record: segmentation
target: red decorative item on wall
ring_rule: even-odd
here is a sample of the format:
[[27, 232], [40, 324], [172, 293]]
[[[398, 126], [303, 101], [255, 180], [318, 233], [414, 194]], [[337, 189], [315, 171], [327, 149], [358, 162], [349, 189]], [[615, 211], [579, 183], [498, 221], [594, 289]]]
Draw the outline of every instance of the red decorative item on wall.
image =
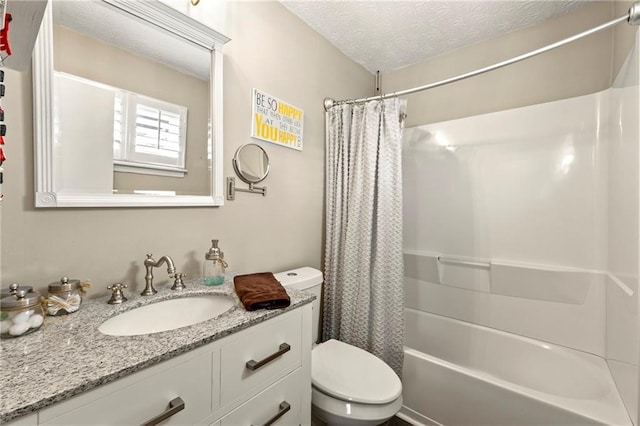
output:
[[9, 23], [11, 22], [12, 18], [10, 13], [6, 13], [4, 20], [4, 28], [0, 32], [0, 51], [6, 51], [7, 55], [11, 55], [12, 53], [8, 37], [9, 33]]
[[[0, 31], [0, 51], [6, 52], [6, 56], [0, 59], [0, 67], [5, 65], [3, 64], [4, 59], [12, 54], [12, 52], [9, 41], [9, 24], [12, 19], [11, 14], [3, 12], [4, 14], [4, 26]], [[0, 107], [0, 202], [3, 200], [4, 196], [1, 189], [4, 178], [4, 170], [1, 165], [6, 161], [6, 158], [3, 147], [5, 144], [6, 126], [4, 123], [4, 111], [2, 107]], [[5, 87], [4, 84], [0, 84], [0, 99], [4, 96]], [[4, 71], [0, 70], [0, 83], [4, 83]], [[2, 19], [1, 14], [0, 19]]]

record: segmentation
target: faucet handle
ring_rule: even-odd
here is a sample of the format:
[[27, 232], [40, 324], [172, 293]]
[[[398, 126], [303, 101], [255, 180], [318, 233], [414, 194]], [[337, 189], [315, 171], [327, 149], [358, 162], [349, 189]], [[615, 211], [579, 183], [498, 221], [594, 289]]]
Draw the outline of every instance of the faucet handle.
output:
[[128, 285], [121, 283], [114, 283], [116, 284], [109, 285], [108, 284], [107, 289], [111, 289], [115, 292], [116, 291], [118, 291], [124, 288], [128, 288]]
[[116, 283], [114, 284], [106, 286], [108, 290], [112, 290], [112, 294], [111, 297], [107, 303], [110, 304], [120, 304], [128, 299], [123, 295], [122, 289], [127, 288], [128, 285], [121, 283]]
[[175, 278], [173, 286], [172, 285], [171, 290], [182, 290], [182, 289], [186, 288], [186, 286], [183, 281], [183, 278], [185, 278], [188, 276], [185, 274], [176, 272], [175, 274], [171, 275], [171, 276]]
[[151, 259], [153, 255], [152, 253], [147, 253], [146, 255], [147, 259]]

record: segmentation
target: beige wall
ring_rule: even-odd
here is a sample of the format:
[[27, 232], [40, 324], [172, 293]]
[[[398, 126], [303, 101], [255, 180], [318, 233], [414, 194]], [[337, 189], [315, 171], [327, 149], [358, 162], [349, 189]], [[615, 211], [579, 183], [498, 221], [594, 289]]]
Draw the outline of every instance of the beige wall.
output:
[[[224, 83], [224, 176], [234, 175], [230, 160], [238, 146], [251, 141], [251, 90], [254, 86], [305, 110], [303, 152], [260, 142], [273, 161], [271, 173], [264, 183], [268, 188], [268, 196], [238, 193], [235, 200], [219, 208], [80, 209], [34, 209], [32, 106], [31, 74], [6, 70], [7, 95], [3, 102], [9, 128], [6, 149], [4, 200], [2, 204], [2, 287], [14, 281], [42, 288], [64, 275], [94, 281], [93, 294], [104, 293], [105, 285], [119, 281], [128, 282], [130, 293], [139, 292], [144, 285], [142, 262], [147, 252], [172, 256], [178, 269], [192, 277], [198, 275], [211, 238], [218, 238], [231, 269], [238, 272], [275, 271], [306, 265], [319, 268], [321, 263], [324, 171], [324, 117], [322, 102], [325, 96], [356, 97], [370, 95], [371, 75], [361, 67], [349, 60], [277, 2], [229, 2], [226, 6], [226, 28], [221, 30], [233, 40], [225, 46]], [[166, 279], [166, 269], [160, 268], [155, 272], [158, 281]]]
[[[512, 65], [468, 79], [409, 96], [407, 126], [414, 126], [578, 96], [599, 91], [608, 88], [630, 49], [636, 28], [620, 23], [612, 30], [606, 30], [557, 49]], [[400, 70], [384, 75], [382, 81], [383, 92], [388, 93], [424, 85], [503, 61], [589, 29], [626, 13], [631, 2], [625, 1], [594, 1], [571, 12], [541, 24], [531, 26], [498, 38], [477, 43]]]

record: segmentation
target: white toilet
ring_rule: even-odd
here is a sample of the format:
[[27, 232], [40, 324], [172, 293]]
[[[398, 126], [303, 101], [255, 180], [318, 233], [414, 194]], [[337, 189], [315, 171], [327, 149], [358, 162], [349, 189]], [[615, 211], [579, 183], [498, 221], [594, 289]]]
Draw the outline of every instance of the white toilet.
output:
[[[336, 340], [330, 340], [322, 344], [314, 345], [312, 352], [312, 411], [315, 421], [319, 420], [329, 425], [379, 425], [394, 416], [402, 407], [402, 385], [400, 379], [386, 363], [364, 350]], [[323, 277], [322, 273], [314, 268], [305, 267], [283, 272], [274, 275], [283, 286], [313, 293], [317, 297], [313, 304], [313, 341], [317, 342], [319, 335], [320, 302]]]

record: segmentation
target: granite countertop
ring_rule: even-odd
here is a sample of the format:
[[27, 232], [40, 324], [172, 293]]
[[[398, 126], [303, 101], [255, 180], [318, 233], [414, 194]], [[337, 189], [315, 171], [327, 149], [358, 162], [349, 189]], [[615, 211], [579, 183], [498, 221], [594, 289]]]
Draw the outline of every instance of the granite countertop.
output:
[[[0, 340], [0, 423], [31, 413], [55, 403], [201, 346], [311, 302], [316, 296], [287, 288], [292, 304], [286, 309], [246, 311], [240, 302], [230, 282], [214, 287], [208, 287], [193, 280], [186, 280], [187, 289], [179, 291], [171, 291], [168, 284], [156, 287], [158, 291], [157, 295], [145, 297], [123, 290], [129, 300], [120, 305], [108, 305], [105, 297], [84, 300], [79, 311], [69, 315], [55, 317], [47, 316], [41, 328], [31, 334], [17, 338]], [[233, 298], [235, 305], [228, 311], [218, 317], [193, 325], [174, 330], [139, 336], [109, 336], [99, 333], [98, 326], [105, 320], [120, 313], [155, 302], [180, 297], [204, 294], [227, 294]]]

